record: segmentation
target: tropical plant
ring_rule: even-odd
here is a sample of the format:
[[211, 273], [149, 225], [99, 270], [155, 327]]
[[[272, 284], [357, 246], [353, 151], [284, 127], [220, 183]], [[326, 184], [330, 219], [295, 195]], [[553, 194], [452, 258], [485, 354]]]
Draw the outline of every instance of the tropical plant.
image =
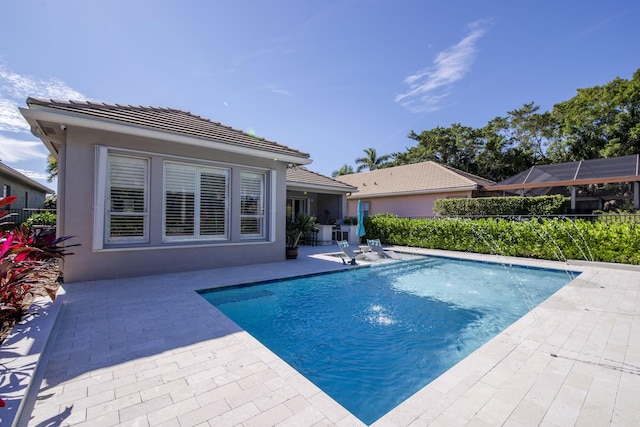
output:
[[47, 167], [46, 165], [47, 180], [48, 182], [52, 182], [58, 175], [58, 162], [56, 158], [52, 155], [50, 153], [47, 158]]
[[300, 212], [293, 218], [287, 218], [286, 235], [286, 243], [288, 248], [294, 248], [298, 247], [299, 242], [302, 237], [308, 233], [312, 232], [315, 226], [316, 220], [315, 216]]
[[389, 160], [393, 157], [390, 155], [383, 155], [379, 157], [377, 155], [376, 148], [368, 148], [363, 151], [367, 154], [365, 157], [358, 158], [354, 161], [359, 165], [357, 168], [357, 172], [360, 172], [364, 169], [373, 170], [382, 168], [390, 165]]
[[14, 202], [18, 198], [15, 196], [8, 196], [0, 198], [0, 209], [4, 209], [0, 213], [0, 229], [4, 229], [9, 226], [11, 226], [14, 224], [12, 222], [8, 221], [13, 214], [10, 214], [8, 210], [2, 208], [7, 206]]
[[[71, 254], [67, 248], [78, 245], [60, 245], [71, 237], [58, 238], [52, 233], [43, 229], [38, 229], [32, 232], [25, 226], [0, 233], [0, 343], [6, 337], [15, 324], [27, 316], [27, 310], [37, 296], [48, 296], [53, 300], [62, 281], [61, 273], [58, 267], [58, 261], [66, 256]], [[0, 207], [12, 202], [16, 198], [0, 198]], [[6, 211], [1, 211], [0, 221], [6, 216]]]
[[35, 226], [55, 226], [57, 217], [55, 213], [49, 212], [40, 212], [32, 215], [22, 224], [31, 230]]
[[355, 173], [353, 167], [347, 164], [344, 164], [340, 169], [332, 172], [332, 178], [339, 176], [351, 174]]
[[357, 217], [345, 217], [343, 220], [343, 224], [348, 225], [357, 225], [358, 221], [357, 222]]

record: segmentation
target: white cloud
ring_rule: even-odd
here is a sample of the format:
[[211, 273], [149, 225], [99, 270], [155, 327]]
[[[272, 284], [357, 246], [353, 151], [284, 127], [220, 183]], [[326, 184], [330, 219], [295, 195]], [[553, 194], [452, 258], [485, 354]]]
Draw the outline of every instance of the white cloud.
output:
[[463, 78], [469, 71], [475, 57], [477, 41], [486, 33], [485, 27], [486, 21], [480, 20], [469, 25], [471, 32], [458, 43], [438, 53], [435, 57], [432, 65], [406, 77], [403, 82], [408, 86], [408, 90], [396, 96], [395, 101], [414, 112], [428, 112], [438, 110], [443, 99], [449, 96], [452, 85]]
[[0, 95], [0, 131], [21, 132], [29, 132], [29, 126], [28, 124], [19, 112], [18, 107], [19, 104], [12, 100], [6, 99]]
[[268, 89], [273, 93], [281, 95], [290, 96], [292, 95], [289, 91], [275, 87], [274, 85], [267, 85]]
[[21, 132], [29, 132], [29, 126], [18, 111], [18, 106], [25, 106], [25, 100], [29, 97], [35, 97], [66, 100], [87, 100], [84, 95], [68, 86], [62, 81], [56, 78], [46, 79], [41, 79], [36, 77], [14, 73], [0, 63], [0, 131]]
[[39, 159], [37, 158], [46, 159], [47, 157], [47, 152], [43, 145], [40, 141], [30, 141], [8, 138], [0, 133], [0, 161], [13, 163], [28, 160]]
[[[38, 172], [21, 169], [16, 169], [17, 171], [26, 176], [30, 178], [39, 181], [43, 181], [41, 180], [47, 181], [48, 175], [48, 174], [42, 172]], [[51, 183], [46, 183], [47, 186], [51, 185]]]

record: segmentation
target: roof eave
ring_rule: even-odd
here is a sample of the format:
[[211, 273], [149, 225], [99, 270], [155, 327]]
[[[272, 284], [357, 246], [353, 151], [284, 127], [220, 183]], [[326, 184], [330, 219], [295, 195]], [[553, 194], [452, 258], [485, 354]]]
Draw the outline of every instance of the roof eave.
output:
[[[72, 126], [76, 126], [154, 139], [207, 148], [212, 148], [222, 151], [275, 160], [298, 165], [304, 165], [312, 163], [308, 156], [298, 156], [238, 146], [232, 144], [181, 134], [147, 128], [133, 125], [80, 116], [66, 112], [56, 111], [46, 107], [36, 105], [29, 108], [20, 108], [20, 112], [31, 125], [32, 129], [39, 129], [38, 121], [47, 121]], [[42, 140], [51, 152], [51, 144], [46, 135], [35, 132], [34, 135]]]
[[358, 189], [354, 187], [347, 188], [317, 184], [308, 184], [303, 182], [293, 181], [287, 181], [287, 189], [298, 189], [307, 191], [310, 190], [316, 190], [328, 193], [332, 192], [337, 194], [352, 193], [358, 191]]
[[375, 193], [369, 194], [363, 193], [359, 193], [353, 194], [347, 198], [351, 199], [358, 198], [358, 199], [373, 198], [414, 195], [445, 193], [453, 192], [472, 191], [478, 190], [483, 187], [477, 185], [471, 186], [457, 187], [421, 190], [407, 191], [397, 192]]

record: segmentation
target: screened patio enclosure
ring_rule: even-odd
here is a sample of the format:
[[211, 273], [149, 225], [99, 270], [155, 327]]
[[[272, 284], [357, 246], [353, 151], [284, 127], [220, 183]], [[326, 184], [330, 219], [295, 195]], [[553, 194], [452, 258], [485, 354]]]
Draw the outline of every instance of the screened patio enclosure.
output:
[[599, 159], [595, 159], [545, 165], [536, 165], [520, 173], [494, 185], [488, 186], [487, 190], [509, 193], [526, 196], [561, 194], [571, 197], [571, 213], [589, 213], [594, 210], [608, 210], [632, 205], [636, 210], [640, 210], [640, 155], [636, 155]]

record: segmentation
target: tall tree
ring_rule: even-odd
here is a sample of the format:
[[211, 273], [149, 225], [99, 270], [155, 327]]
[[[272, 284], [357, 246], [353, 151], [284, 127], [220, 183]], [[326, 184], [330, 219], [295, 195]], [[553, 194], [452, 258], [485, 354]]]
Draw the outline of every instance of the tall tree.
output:
[[554, 105], [552, 113], [558, 122], [558, 139], [550, 148], [548, 155], [555, 162], [619, 156], [640, 153], [640, 69], [637, 69], [631, 80], [617, 78], [602, 86], [580, 89], [572, 99]]
[[533, 102], [523, 105], [523, 107], [508, 112], [506, 123], [504, 130], [505, 135], [508, 139], [509, 146], [513, 147], [517, 147], [528, 160], [533, 163], [545, 162], [545, 153], [548, 146], [553, 138], [556, 124], [550, 112], [538, 113], [540, 107]]
[[334, 178], [338, 176], [351, 174], [355, 173], [353, 167], [347, 164], [345, 164], [338, 170], [336, 170], [332, 172], [332, 178]]
[[381, 168], [388, 166], [388, 163], [391, 159], [391, 155], [383, 155], [379, 157], [377, 155], [376, 148], [368, 148], [363, 151], [367, 154], [365, 157], [358, 158], [354, 161], [358, 166], [356, 171], [360, 172], [364, 169], [373, 170]]
[[535, 164], [547, 163], [546, 150], [553, 140], [556, 123], [549, 112], [538, 113], [539, 107], [532, 102], [524, 105], [520, 108], [508, 112], [506, 117], [497, 117], [493, 119], [482, 129], [483, 139], [483, 147], [475, 158], [477, 174], [496, 181], [500, 181], [508, 177], [523, 171]]
[[476, 129], [458, 124], [454, 124], [450, 127], [437, 127], [417, 134], [412, 130], [408, 137], [418, 142], [417, 146], [409, 148], [406, 153], [394, 153], [396, 165], [408, 164], [426, 161], [433, 161], [465, 171], [475, 173], [474, 166], [474, 160], [482, 145], [481, 133]]

